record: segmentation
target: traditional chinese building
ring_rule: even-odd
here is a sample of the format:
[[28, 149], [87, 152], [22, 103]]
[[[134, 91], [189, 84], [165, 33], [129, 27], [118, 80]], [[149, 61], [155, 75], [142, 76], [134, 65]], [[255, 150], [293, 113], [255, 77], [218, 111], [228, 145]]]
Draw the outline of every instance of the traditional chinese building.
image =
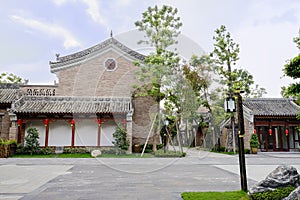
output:
[[113, 136], [116, 126], [121, 126], [126, 128], [131, 151], [132, 144], [143, 144], [148, 134], [151, 124], [150, 114], [156, 111], [157, 106], [152, 98], [144, 97], [134, 97], [134, 93], [133, 84], [140, 84], [136, 76], [136, 72], [139, 68], [133, 64], [135, 60], [143, 63], [144, 55], [130, 49], [112, 37], [105, 41], [88, 49], [70, 55], [64, 56], [56, 55], [56, 60], [50, 62], [50, 68], [52, 73], [56, 74], [59, 83], [52, 85], [24, 85], [4, 84], [0, 85], [0, 106], [1, 137], [14, 139], [18, 139], [18, 143], [23, 143], [27, 127], [34, 127], [38, 129], [40, 136], [39, 142], [41, 146], [96, 146], [100, 147], [107, 146], [113, 146]]
[[[284, 98], [258, 98], [256, 99], [246, 99], [244, 102], [244, 112], [245, 126], [246, 132], [249, 132], [248, 137], [252, 134], [257, 134], [259, 139], [259, 149], [262, 151], [299, 151], [299, 132], [298, 128], [300, 125], [300, 120], [296, 118], [300, 111], [300, 107], [293, 102], [293, 100]], [[249, 138], [246, 139], [249, 141]]]
[[[245, 99], [243, 103], [244, 123], [245, 131], [244, 140], [245, 148], [250, 150], [250, 139], [252, 134], [257, 134], [259, 139], [259, 147], [260, 151], [268, 152], [272, 151], [299, 151], [299, 132], [298, 128], [300, 125], [300, 121], [297, 117], [299, 113], [300, 108], [292, 99], [282, 98], [252, 98], [248, 99]], [[226, 146], [228, 141], [228, 134], [231, 134], [232, 132], [230, 125], [230, 119], [221, 123], [221, 135], [220, 137], [222, 146]], [[235, 133], [236, 137], [235, 140], [237, 143], [237, 125], [235, 128]]]

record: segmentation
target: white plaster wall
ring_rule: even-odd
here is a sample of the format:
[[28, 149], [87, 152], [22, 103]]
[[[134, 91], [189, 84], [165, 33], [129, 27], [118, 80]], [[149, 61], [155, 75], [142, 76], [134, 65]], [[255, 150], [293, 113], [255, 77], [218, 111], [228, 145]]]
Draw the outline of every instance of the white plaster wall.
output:
[[114, 140], [113, 138], [113, 134], [115, 131], [116, 125], [114, 121], [107, 121], [101, 125], [101, 133], [100, 146], [114, 146], [112, 142]]
[[48, 145], [51, 146], [71, 146], [72, 130], [70, 123], [67, 121], [61, 120], [59, 120], [55, 122], [49, 124], [49, 136]]
[[39, 140], [40, 146], [45, 146], [45, 134], [46, 130], [44, 124], [42, 120], [35, 120], [31, 121], [27, 123], [26, 124], [25, 138], [27, 135], [27, 129], [32, 127], [37, 129], [39, 134]]
[[81, 119], [76, 122], [75, 137], [75, 146], [96, 146], [97, 144], [98, 126], [96, 119], [88, 120]]

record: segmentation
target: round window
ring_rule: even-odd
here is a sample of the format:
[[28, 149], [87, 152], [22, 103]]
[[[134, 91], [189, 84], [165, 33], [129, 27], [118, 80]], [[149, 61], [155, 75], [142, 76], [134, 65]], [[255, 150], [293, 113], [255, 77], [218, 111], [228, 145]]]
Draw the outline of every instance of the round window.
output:
[[107, 59], [105, 62], [105, 68], [110, 71], [117, 69], [116, 68], [116, 61], [113, 59]]

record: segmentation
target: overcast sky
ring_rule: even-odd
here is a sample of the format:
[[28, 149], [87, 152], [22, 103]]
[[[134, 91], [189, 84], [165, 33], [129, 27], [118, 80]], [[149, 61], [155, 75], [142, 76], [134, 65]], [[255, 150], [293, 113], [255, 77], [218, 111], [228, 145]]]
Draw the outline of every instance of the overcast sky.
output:
[[300, 26], [300, 0], [294, 0], [184, 0], [155, 1], [127, 0], [42, 0], [0, 0], [0, 7], [0, 72], [12, 72], [26, 79], [32, 84], [43, 83], [52, 83], [57, 78], [50, 72], [49, 61], [55, 61], [55, 54], [66, 55], [82, 50], [97, 44], [108, 38], [111, 30], [117, 35], [135, 28], [134, 22], [141, 19], [141, 13], [145, 11], [148, 6], [167, 4], [178, 8], [183, 24], [182, 33], [197, 43], [207, 52], [212, 51], [214, 31], [222, 25], [226, 26], [235, 42], [240, 44], [240, 61], [237, 66], [246, 69], [254, 76], [255, 82], [266, 89], [268, 93], [265, 97], [280, 97], [280, 87], [286, 85], [292, 80], [283, 77], [282, 69], [287, 60], [297, 55], [299, 51], [293, 42], [293, 38], [297, 36]]

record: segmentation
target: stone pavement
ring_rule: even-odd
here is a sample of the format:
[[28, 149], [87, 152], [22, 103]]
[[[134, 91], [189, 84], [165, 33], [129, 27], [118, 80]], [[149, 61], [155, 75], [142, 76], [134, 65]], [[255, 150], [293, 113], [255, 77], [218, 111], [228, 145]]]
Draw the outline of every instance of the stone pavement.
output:
[[[219, 154], [193, 149], [185, 149], [188, 154], [186, 158], [126, 158], [72, 159], [26, 159], [16, 158], [0, 159], [0, 200], [7, 199], [12, 200], [21, 199], [25, 200], [38, 199], [73, 199], [115, 199], [119, 198], [126, 199], [181, 199], [180, 194], [185, 191], [221, 191], [240, 190], [240, 181], [237, 155], [229, 155]], [[269, 153], [260, 153], [257, 155], [246, 155], [248, 186], [249, 187], [262, 179], [280, 164], [287, 164], [292, 165], [300, 169], [300, 153], [287, 153], [283, 154]]]

